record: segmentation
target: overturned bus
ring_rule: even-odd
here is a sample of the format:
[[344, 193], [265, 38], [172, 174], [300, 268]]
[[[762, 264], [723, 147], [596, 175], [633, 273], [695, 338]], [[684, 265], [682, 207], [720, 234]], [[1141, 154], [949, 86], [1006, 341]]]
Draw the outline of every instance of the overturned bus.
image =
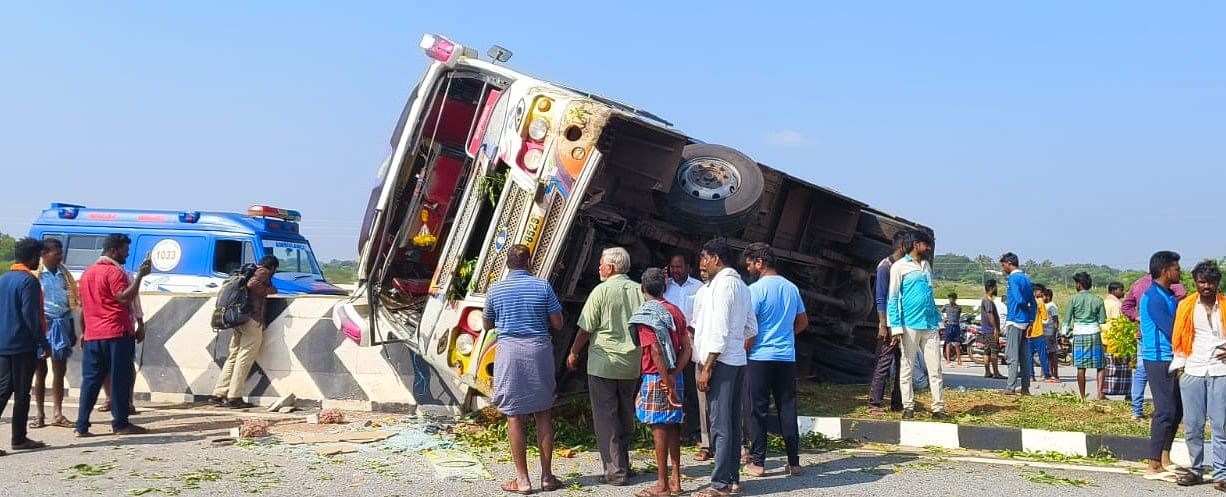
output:
[[497, 46], [489, 52], [494, 61], [481, 61], [473, 50], [439, 36], [425, 35], [421, 46], [432, 61], [409, 97], [390, 139], [392, 150], [379, 169], [359, 240], [359, 284], [351, 299], [333, 308], [333, 322], [349, 337], [367, 347], [402, 341], [436, 370], [466, 409], [479, 407], [489, 395], [498, 346], [497, 331], [483, 331], [482, 312], [488, 288], [505, 274], [506, 249], [519, 242], [533, 248], [532, 273], [550, 282], [563, 303], [567, 326], [553, 335], [560, 395], [585, 389], [584, 374], [561, 367], [576, 332], [576, 321], [587, 294], [599, 281], [596, 265], [603, 248], [620, 245], [630, 251], [634, 278], [644, 268], [665, 266], [673, 253], [696, 254], [702, 242], [719, 234], [741, 249], [754, 241], [773, 245], [782, 274], [801, 287], [811, 326], [797, 344], [800, 373], [830, 382], [864, 382], [870, 374], [876, 325], [872, 282], [875, 264], [888, 253], [890, 238], [900, 229], [929, 229], [761, 164], [729, 147], [704, 143], [679, 131], [658, 116], [603, 97], [518, 73], [501, 64], [510, 54]]

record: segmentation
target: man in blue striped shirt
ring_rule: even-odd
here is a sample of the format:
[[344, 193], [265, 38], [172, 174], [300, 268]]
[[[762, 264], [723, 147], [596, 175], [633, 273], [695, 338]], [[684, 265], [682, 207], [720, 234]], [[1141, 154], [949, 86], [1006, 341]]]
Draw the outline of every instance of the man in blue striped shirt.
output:
[[562, 308], [549, 283], [530, 274], [531, 250], [523, 245], [514, 245], [508, 249], [507, 263], [508, 273], [504, 279], [491, 286], [483, 312], [484, 328], [490, 330], [497, 329], [497, 357], [494, 364], [492, 402], [508, 419], [508, 435], [518, 479], [505, 482], [501, 487], [503, 491], [526, 494], [532, 491], [526, 460], [526, 421], [529, 416], [535, 417], [541, 461], [541, 488], [547, 491], [560, 489], [561, 483], [553, 474], [551, 468], [554, 439], [550, 410], [555, 400], [555, 378], [554, 357], [550, 329], [562, 329], [563, 323]]

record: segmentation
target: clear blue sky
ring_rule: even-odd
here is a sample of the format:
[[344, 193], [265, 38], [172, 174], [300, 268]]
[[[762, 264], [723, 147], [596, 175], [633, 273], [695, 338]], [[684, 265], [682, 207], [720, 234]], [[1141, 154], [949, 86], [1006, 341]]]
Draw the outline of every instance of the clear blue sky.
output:
[[0, 162], [7, 177], [0, 231], [23, 234], [34, 216], [53, 200], [109, 207], [240, 210], [257, 201], [302, 210], [305, 230], [323, 259], [354, 257], [357, 228], [394, 120], [427, 61], [416, 45], [423, 32], [438, 32], [481, 50], [496, 42], [516, 52], [511, 65], [524, 72], [582, 87], [652, 110], [702, 140], [736, 146], [761, 161], [935, 228], [940, 251], [997, 254], [1009, 249], [1029, 258], [1141, 267], [1155, 249], [1177, 249], [1188, 259], [1226, 255], [1222, 192], [1226, 169], [1226, 3], [1026, 2], [1026, 7], [989, 2], [903, 2], [885, 6], [859, 2], [736, 2], [737, 10], [699, 1], [687, 8], [656, 0], [645, 2], [198, 2], [88, 2], [72, 5], [10, 4], [0, 19]]

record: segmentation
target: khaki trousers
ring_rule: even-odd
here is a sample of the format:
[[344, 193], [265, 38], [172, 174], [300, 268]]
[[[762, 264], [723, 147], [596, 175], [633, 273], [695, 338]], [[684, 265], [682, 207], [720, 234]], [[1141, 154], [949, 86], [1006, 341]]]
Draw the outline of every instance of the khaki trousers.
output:
[[242, 398], [244, 383], [260, 352], [264, 331], [264, 326], [255, 320], [250, 320], [233, 329], [229, 347], [229, 354], [222, 369], [218, 383], [213, 392], [214, 396], [225, 397], [229, 399], [237, 399]]

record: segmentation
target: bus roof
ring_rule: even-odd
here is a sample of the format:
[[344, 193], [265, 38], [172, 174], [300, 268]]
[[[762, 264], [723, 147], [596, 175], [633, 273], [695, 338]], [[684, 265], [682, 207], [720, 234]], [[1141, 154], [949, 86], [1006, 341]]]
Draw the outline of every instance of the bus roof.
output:
[[273, 234], [297, 240], [306, 240], [299, 233], [298, 222], [290, 215], [298, 215], [293, 211], [279, 210], [287, 215], [281, 217], [259, 216], [232, 212], [89, 208], [79, 205], [54, 203], [33, 222], [34, 227], [80, 228], [101, 227], [120, 229], [152, 229]]

